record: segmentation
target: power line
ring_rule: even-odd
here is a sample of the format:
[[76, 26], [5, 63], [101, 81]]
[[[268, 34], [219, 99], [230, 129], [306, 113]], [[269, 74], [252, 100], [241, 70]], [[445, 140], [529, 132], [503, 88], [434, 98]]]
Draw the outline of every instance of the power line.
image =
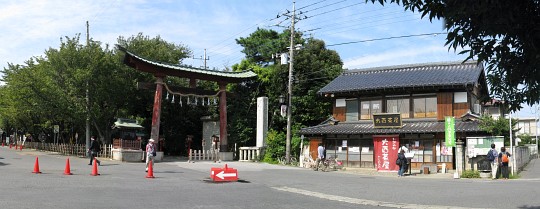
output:
[[302, 7], [297, 9], [299, 10], [312, 6], [323, 2], [328, 0], [323, 0], [315, 3], [313, 3], [312, 4]]
[[357, 5], [364, 4], [363, 2], [359, 2], [361, 3], [357, 3], [346, 6], [339, 8], [331, 10], [324, 12], [314, 15], [308, 17], [306, 18], [310, 18], [325, 14], [336, 11], [347, 8]]
[[331, 46], [335, 46], [351, 44], [356, 43], [370, 42], [373, 41], [386, 40], [402, 38], [416, 37], [423, 36], [437, 35], [448, 34], [446, 33], [428, 33], [424, 34], [421, 34], [407, 35], [390, 37], [373, 39], [357, 41], [347, 42], [335, 44], [331, 44], [327, 45], [327, 47]]
[[326, 8], [329, 6], [335, 5], [346, 1], [348, 0], [341, 0], [343, 1], [336, 2], [329, 4], [316, 8], [314, 8], [314, 9], [303, 12], [304, 13], [308, 13], [312, 11], [315, 11], [319, 9]]

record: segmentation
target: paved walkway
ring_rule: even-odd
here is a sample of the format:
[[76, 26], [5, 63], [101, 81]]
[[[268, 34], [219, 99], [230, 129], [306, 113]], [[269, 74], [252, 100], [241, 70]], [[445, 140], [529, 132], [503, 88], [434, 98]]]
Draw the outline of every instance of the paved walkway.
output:
[[[217, 166], [227, 164], [238, 167], [242, 167], [245, 169], [277, 169], [306, 169], [308, 168], [303, 168], [287, 166], [275, 165], [264, 163], [242, 162], [233, 161], [227, 162], [216, 163]], [[397, 178], [397, 172], [378, 172], [374, 169], [366, 168], [344, 168], [343, 170], [335, 171], [340, 173], [356, 175], [376, 176], [393, 177]], [[540, 158], [534, 158], [529, 163], [519, 175], [521, 180], [540, 180]], [[422, 174], [417, 170], [413, 170], [411, 174], [407, 174], [404, 178], [422, 178], [445, 179], [450, 179], [454, 178], [454, 172], [448, 173]], [[167, 156], [162, 161], [166, 163], [168, 162], [187, 163], [187, 157]], [[22, 152], [16, 151], [24, 155], [38, 155], [57, 154], [50, 152], [42, 152], [30, 149], [26, 149]], [[214, 163], [211, 161], [196, 161], [195, 163], [203, 164]]]
[[520, 179], [540, 179], [540, 159], [538, 158], [534, 158], [536, 159], [532, 159], [526, 167], [519, 173]]

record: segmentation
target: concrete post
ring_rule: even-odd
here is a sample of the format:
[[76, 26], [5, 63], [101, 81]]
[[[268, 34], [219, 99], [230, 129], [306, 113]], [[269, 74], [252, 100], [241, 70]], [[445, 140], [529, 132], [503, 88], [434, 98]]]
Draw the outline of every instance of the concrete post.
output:
[[260, 97], [258, 98], [257, 99], [257, 118], [256, 139], [256, 147], [264, 147], [266, 143], [265, 142], [266, 136], [267, 138], [268, 124], [268, 98], [266, 97]]
[[459, 175], [461, 176], [462, 172], [463, 172], [465, 163], [464, 152], [464, 142], [460, 140], [456, 142], [456, 169]]

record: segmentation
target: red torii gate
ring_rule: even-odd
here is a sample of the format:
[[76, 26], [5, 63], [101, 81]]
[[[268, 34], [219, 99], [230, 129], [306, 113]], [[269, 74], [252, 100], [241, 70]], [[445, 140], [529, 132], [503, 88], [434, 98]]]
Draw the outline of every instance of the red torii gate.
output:
[[196, 89], [196, 80], [204, 80], [217, 82], [219, 86], [219, 91], [215, 95], [219, 94], [220, 131], [220, 150], [223, 152], [227, 152], [228, 141], [227, 138], [227, 119], [226, 96], [226, 85], [229, 83], [238, 83], [247, 80], [256, 76], [254, 72], [250, 71], [234, 72], [227, 72], [210, 70], [162, 63], [151, 61], [136, 55], [133, 53], [122, 47], [117, 45], [118, 49], [125, 52], [124, 63], [125, 64], [137, 70], [153, 74], [156, 78], [156, 86], [153, 109], [151, 133], [151, 138], [158, 140], [159, 134], [161, 106], [161, 100], [164, 82], [163, 81], [166, 76], [172, 76], [190, 79], [190, 88], [183, 88], [184, 93], [196, 93], [201, 91]]

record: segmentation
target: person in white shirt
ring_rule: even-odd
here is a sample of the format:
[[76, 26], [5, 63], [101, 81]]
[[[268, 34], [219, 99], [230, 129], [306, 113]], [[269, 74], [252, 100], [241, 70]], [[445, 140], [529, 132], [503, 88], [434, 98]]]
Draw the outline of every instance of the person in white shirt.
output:
[[146, 172], [148, 172], [148, 169], [149, 163], [152, 163], [152, 168], [154, 164], [155, 163], [153, 163], [156, 152], [156, 148], [154, 143], [154, 139], [149, 139], [149, 143], [146, 146]]
[[319, 143], [318, 150], [317, 148], [318, 154], [318, 156], [316, 160], [316, 165], [314, 169], [316, 172], [319, 168], [319, 165], [321, 161], [324, 162], [325, 156], [325, 150], [323, 146], [322, 147], [322, 143]]

